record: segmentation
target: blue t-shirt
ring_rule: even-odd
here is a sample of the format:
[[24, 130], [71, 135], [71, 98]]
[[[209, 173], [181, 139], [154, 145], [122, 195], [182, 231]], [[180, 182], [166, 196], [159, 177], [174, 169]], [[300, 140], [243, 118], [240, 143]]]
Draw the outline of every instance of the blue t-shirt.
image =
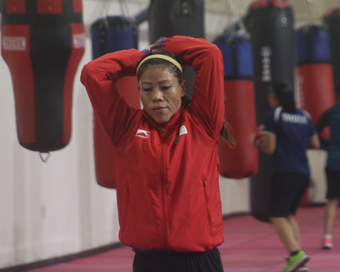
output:
[[320, 119], [316, 125], [318, 132], [321, 132], [324, 127], [329, 126], [331, 134], [331, 138], [329, 141], [327, 148], [328, 154], [327, 159], [327, 163], [326, 168], [329, 169], [340, 171], [340, 104], [337, 104], [331, 108], [323, 113]]
[[277, 107], [269, 112], [266, 116], [264, 124], [263, 132], [270, 132], [276, 134], [276, 149], [273, 154], [273, 173], [285, 173], [289, 172], [304, 173], [310, 173], [306, 152], [307, 148], [308, 148], [309, 138], [316, 133], [315, 127], [312, 123], [310, 115], [305, 111], [297, 109], [294, 114], [284, 111], [282, 107]]

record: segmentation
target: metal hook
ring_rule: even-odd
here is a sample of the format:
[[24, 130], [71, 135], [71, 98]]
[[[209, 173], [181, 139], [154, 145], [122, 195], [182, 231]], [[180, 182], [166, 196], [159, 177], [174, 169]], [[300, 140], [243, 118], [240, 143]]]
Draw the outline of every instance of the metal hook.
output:
[[[39, 155], [42, 161], [45, 163], [47, 162], [50, 156], [50, 152], [49, 151], [47, 152], [39, 152]], [[43, 154], [47, 154], [46, 155], [44, 158]]]

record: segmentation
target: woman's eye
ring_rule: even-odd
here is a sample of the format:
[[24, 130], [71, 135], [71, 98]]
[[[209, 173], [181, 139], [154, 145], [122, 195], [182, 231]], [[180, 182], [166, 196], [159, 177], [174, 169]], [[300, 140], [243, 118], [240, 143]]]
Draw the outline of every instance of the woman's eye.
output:
[[170, 86], [163, 86], [162, 89], [163, 90], [165, 91], [170, 89], [172, 87]]
[[143, 88], [143, 91], [148, 92], [149, 92], [153, 89], [149, 88]]

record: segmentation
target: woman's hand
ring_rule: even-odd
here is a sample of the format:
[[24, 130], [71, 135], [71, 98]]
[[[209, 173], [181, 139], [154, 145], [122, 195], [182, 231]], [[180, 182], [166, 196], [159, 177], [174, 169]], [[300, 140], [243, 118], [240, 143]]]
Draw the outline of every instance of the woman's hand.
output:
[[146, 49], [151, 52], [159, 50], [156, 48], [158, 48], [158, 44], [154, 43], [156, 44], [153, 44], [145, 48]]
[[156, 51], [158, 50], [158, 46], [160, 42], [163, 38], [161, 38], [158, 40], [153, 44], [147, 47], [146, 49], [150, 51], [151, 52]]
[[260, 144], [263, 139], [263, 136], [262, 131], [264, 127], [265, 126], [261, 125], [257, 127], [256, 127], [254, 131], [251, 135], [251, 139], [253, 143], [254, 146], [259, 148]]

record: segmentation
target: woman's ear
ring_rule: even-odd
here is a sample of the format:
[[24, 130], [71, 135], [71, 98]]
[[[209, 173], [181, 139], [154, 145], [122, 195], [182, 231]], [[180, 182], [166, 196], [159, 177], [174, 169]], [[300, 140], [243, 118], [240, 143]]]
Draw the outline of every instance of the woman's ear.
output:
[[183, 80], [180, 85], [181, 89], [181, 97], [183, 97], [185, 95], [186, 91], [186, 84], [185, 80]]

